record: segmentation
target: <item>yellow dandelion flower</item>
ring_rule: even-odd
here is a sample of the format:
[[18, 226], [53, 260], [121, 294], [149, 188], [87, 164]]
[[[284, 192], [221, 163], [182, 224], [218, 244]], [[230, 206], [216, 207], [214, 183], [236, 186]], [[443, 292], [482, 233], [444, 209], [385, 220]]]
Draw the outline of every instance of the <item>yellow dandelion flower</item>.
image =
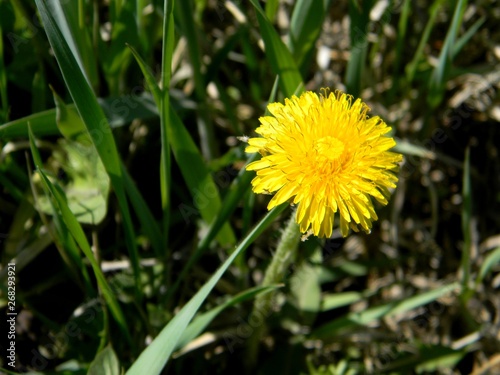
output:
[[341, 234], [346, 237], [350, 228], [358, 232], [360, 228], [369, 233], [374, 220], [378, 220], [371, 197], [385, 205], [390, 194], [388, 189], [396, 186], [397, 178], [394, 174], [403, 155], [388, 151], [395, 145], [394, 139], [386, 135], [392, 129], [378, 117], [367, 117], [368, 106], [359, 99], [353, 101], [353, 97], [340, 92], [321, 95], [311, 92], [305, 92], [299, 97], [294, 96], [290, 99], [285, 99], [285, 104], [272, 103], [267, 106], [272, 116], [260, 117], [260, 125], [255, 131], [263, 137], [250, 138], [245, 151], [249, 153], [259, 152], [263, 156], [260, 160], [250, 163], [245, 169], [256, 171], [256, 176], [252, 181], [252, 188], [255, 193], [276, 193], [268, 204], [268, 210], [287, 201], [297, 205], [296, 219], [302, 233], [311, 234], [321, 237], [331, 237], [335, 214], [339, 212]]

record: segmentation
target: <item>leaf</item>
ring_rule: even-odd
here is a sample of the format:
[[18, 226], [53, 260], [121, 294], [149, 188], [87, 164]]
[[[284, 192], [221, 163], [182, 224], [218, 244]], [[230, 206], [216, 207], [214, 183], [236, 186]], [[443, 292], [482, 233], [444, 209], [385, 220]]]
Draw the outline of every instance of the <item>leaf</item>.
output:
[[123, 313], [117, 301], [115, 296], [105, 278], [96, 260], [81, 226], [78, 222], [66, 203], [66, 200], [62, 191], [53, 184], [40, 167], [41, 160], [37, 149], [36, 148], [34, 138], [30, 131], [30, 143], [32, 154], [43, 184], [46, 194], [51, 197], [51, 201], [54, 208], [54, 214], [59, 222], [63, 223], [69, 232], [89, 261], [94, 272], [98, 284], [103, 296], [107, 303], [111, 312], [117, 323], [120, 329], [129, 343], [131, 343], [131, 337], [128, 330]]
[[230, 256], [204, 285], [162, 330], [149, 346], [145, 349], [127, 372], [128, 375], [143, 375], [141, 374], [155, 375], [160, 374], [186, 329], [189, 323], [220, 278], [238, 255], [245, 250], [284, 209], [288, 205], [284, 204], [275, 208], [266, 215], [240, 244]]
[[266, 15], [257, 0], [250, 0], [256, 10], [257, 17], [264, 42], [266, 55], [274, 73], [279, 76], [280, 86], [285, 97], [290, 97], [297, 92], [299, 87], [303, 85], [302, 77], [292, 56], [289, 50], [282, 41], [274, 28], [267, 18]]
[[[53, 152], [54, 159], [59, 162], [60, 166], [65, 173], [69, 182], [63, 186], [69, 207], [80, 223], [96, 225], [103, 220], [107, 212], [107, 202], [110, 185], [110, 180], [86, 130], [85, 126], [75, 108], [68, 108], [58, 95], [54, 92], [54, 97], [56, 104], [56, 116], [57, 126], [66, 139], [58, 142], [63, 152]], [[42, 210], [48, 214], [52, 211], [47, 197], [41, 197], [39, 203]]]
[[460, 288], [458, 283], [453, 283], [430, 291], [399, 301], [392, 302], [379, 306], [372, 307], [360, 312], [352, 312], [342, 317], [333, 320], [315, 329], [310, 335], [315, 338], [322, 338], [331, 337], [340, 331], [366, 325], [374, 320], [408, 311], [432, 302], [444, 295], [450, 292]]
[[261, 294], [269, 293], [275, 289], [280, 287], [280, 285], [273, 285], [269, 286], [260, 286], [249, 289], [234, 296], [227, 301], [221, 304], [207, 312], [199, 315], [191, 322], [184, 332], [184, 333], [178, 343], [176, 348], [182, 348], [202, 333], [204, 329], [208, 326], [213, 319], [224, 310], [229, 307], [237, 304]]
[[[152, 98], [149, 93], [137, 94], [134, 89], [131, 94], [117, 97], [97, 98], [98, 102], [108, 119], [110, 125], [114, 128], [122, 126], [131, 122], [135, 119], [150, 119], [159, 115]], [[56, 124], [56, 108], [40, 112], [0, 125], [0, 137], [5, 140], [20, 137], [28, 137], [28, 122], [30, 123], [34, 134], [38, 137], [61, 134]], [[77, 107], [73, 104], [66, 104], [67, 111], [74, 111]]]
[[373, 0], [366, 0], [362, 2], [361, 9], [359, 9], [359, 2], [353, 0], [349, 0], [350, 32], [351, 46], [350, 57], [347, 66], [345, 79], [347, 92], [355, 97], [359, 97], [362, 88], [361, 84], [365, 68], [367, 52], [369, 44], [368, 39], [368, 26], [370, 21], [369, 16], [373, 4]]
[[136, 283], [136, 295], [140, 297], [142, 293], [139, 265], [139, 258], [132, 221], [129, 210], [125, 192], [121, 169], [121, 164], [116, 145], [108, 122], [102, 110], [98, 104], [97, 100], [64, 37], [52, 16], [52, 9], [42, 0], [35, 1], [44, 25], [46, 33], [68, 89], [72, 97], [80, 116], [84, 123], [109, 177], [117, 197], [120, 207], [123, 219], [125, 243], [128, 249]]
[[500, 247], [497, 247], [497, 248], [488, 254], [485, 259], [481, 266], [479, 273], [476, 280], [476, 285], [480, 284], [482, 281], [491, 270], [495, 266], [500, 263]]
[[[303, 71], [303, 65], [307, 60], [314, 48], [317, 39], [321, 32], [325, 17], [331, 4], [332, 0], [298, 0], [293, 10], [290, 27], [290, 48], [295, 62]], [[268, 8], [266, 3], [266, 14]]]
[[446, 82], [449, 76], [455, 43], [455, 41], [462, 23], [462, 18], [467, 5], [467, 0], [457, 0], [456, 5], [451, 24], [448, 30], [439, 58], [437, 66], [434, 69], [429, 82], [429, 93], [427, 97], [428, 103], [432, 108], [436, 108], [441, 102], [444, 94]]
[[121, 375], [120, 368], [117, 356], [111, 346], [108, 346], [98, 353], [90, 365], [87, 375]]
[[[170, 115], [170, 123], [168, 129], [168, 135], [175, 158], [193, 198], [193, 207], [189, 207], [179, 206], [185, 221], [190, 221], [190, 215], [183, 211], [195, 209], [200, 212], [200, 215], [207, 224], [211, 224], [214, 220], [221, 208], [221, 202], [217, 187], [203, 159], [199, 150], [188, 132], [175, 112], [171, 108]], [[216, 237], [222, 245], [233, 245], [236, 241], [235, 237], [229, 224], [226, 222], [222, 227], [221, 231]]]

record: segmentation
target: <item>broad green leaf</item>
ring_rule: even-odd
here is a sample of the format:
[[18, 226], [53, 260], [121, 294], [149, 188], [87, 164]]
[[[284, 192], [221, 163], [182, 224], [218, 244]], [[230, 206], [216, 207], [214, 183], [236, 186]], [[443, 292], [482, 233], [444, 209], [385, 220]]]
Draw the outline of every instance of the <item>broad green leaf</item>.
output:
[[119, 375], [121, 374], [119, 362], [117, 357], [114, 351], [111, 346], [108, 346], [98, 353], [90, 365], [87, 375]]
[[55, 187], [40, 168], [38, 171], [46, 188], [52, 196], [61, 216], [68, 228], [71, 234], [89, 261], [92, 267], [103, 296], [107, 303], [111, 312], [119, 327], [129, 344], [131, 344], [131, 338], [125, 318], [121, 309], [117, 301], [114, 293], [107, 282], [95, 258], [88, 242], [82, 228], [70, 210], [66, 203], [62, 192], [56, 186]]
[[[107, 201], [110, 188], [110, 180], [86, 130], [85, 126], [75, 108], [68, 108], [58, 95], [54, 92], [54, 98], [56, 105], [56, 119], [58, 128], [66, 139], [59, 142], [63, 153], [55, 152], [53, 155], [65, 172], [69, 181], [64, 187], [68, 205], [80, 223], [96, 225], [103, 220], [107, 212]], [[40, 200], [43, 209], [44, 200]]]
[[56, 106], [56, 124], [61, 134], [69, 141], [76, 141], [90, 148], [92, 142], [84, 124], [78, 112], [74, 106], [67, 106], [57, 93], [53, 92], [54, 101]]
[[284, 204], [275, 208], [267, 214], [238, 246], [235, 250], [229, 257], [204, 285], [177, 314], [165, 327], [149, 346], [145, 349], [127, 372], [128, 375], [143, 375], [141, 374], [155, 375], [160, 374], [185, 331], [189, 323], [200, 308], [202, 304], [218, 281], [237, 256], [247, 248], [272, 222], [284, 209], [288, 205]]
[[[63, 184], [62, 187], [65, 192], [68, 206], [80, 223], [87, 224], [97, 225], [105, 218], [107, 211], [107, 202], [109, 190], [109, 179], [101, 162], [93, 146], [85, 146], [76, 142], [61, 140], [59, 144], [61, 151], [53, 153], [54, 161], [58, 163], [61, 169], [65, 172], [68, 182]], [[51, 208], [47, 197], [40, 197], [40, 208], [46, 213], [51, 214]]]
[[290, 97], [297, 92], [299, 88], [303, 83], [302, 78], [292, 55], [289, 50], [283, 42], [267, 17], [257, 0], [250, 0], [252, 4], [255, 8], [263, 40], [264, 40], [266, 55], [273, 72], [279, 76], [280, 86], [285, 97]]
[[318, 247], [307, 261], [303, 261], [295, 271], [290, 281], [290, 289], [295, 306], [301, 311], [306, 313], [315, 314], [320, 311], [321, 301], [320, 272], [322, 267], [318, 266], [322, 261], [321, 248]]
[[131, 337], [128, 330], [123, 313], [117, 301], [115, 296], [105, 278], [96, 260], [81, 226], [78, 222], [68, 206], [63, 192], [55, 184], [54, 186], [41, 168], [41, 158], [36, 148], [34, 139], [30, 131], [30, 142], [32, 154], [46, 194], [51, 197], [51, 201], [54, 209], [54, 215], [57, 216], [57, 222], [62, 223], [69, 232], [89, 261], [94, 272], [98, 284], [104, 298], [108, 304], [109, 308], [125, 338], [131, 343]]
[[119, 203], [123, 219], [125, 242], [127, 246], [136, 282], [136, 296], [141, 296], [142, 292], [139, 268], [139, 259], [133, 226], [126, 197], [122, 176], [120, 159], [110, 126], [91, 89], [72, 52], [52, 16], [52, 11], [43, 0], [36, 0], [36, 4], [44, 25], [46, 33], [68, 89], [80, 115], [92, 139], [93, 143], [110, 178]]

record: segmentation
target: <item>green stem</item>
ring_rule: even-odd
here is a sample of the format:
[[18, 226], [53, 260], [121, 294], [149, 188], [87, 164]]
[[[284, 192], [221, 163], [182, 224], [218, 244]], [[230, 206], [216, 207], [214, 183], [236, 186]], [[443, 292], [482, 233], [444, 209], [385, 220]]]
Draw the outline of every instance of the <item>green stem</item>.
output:
[[[283, 232], [279, 243], [275, 253], [266, 271], [261, 286], [267, 286], [274, 285], [283, 281], [287, 270], [296, 257], [300, 236], [299, 227], [295, 219], [295, 210], [294, 210]], [[251, 326], [255, 326], [251, 336], [250, 335], [248, 346], [248, 364], [249, 368], [253, 368], [257, 362], [259, 345], [260, 340], [265, 330], [264, 318], [270, 315], [272, 307], [272, 302], [274, 293], [259, 294], [255, 300], [253, 308], [249, 320]]]

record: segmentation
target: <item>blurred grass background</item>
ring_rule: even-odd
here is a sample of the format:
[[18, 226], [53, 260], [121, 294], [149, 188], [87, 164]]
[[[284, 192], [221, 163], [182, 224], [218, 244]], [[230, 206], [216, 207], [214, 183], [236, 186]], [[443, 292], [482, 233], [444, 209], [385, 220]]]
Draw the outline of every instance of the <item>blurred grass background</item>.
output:
[[[7, 312], [6, 263], [16, 262], [17, 370], [23, 372], [79, 374], [130, 373], [206, 374], [243, 372], [269, 374], [500, 374], [500, 165], [499, 161], [500, 7], [496, 1], [324, 0], [270, 1], [85, 1], [1, 0], [0, 7], [0, 183], [1, 309]], [[291, 209], [283, 207], [265, 217], [268, 197], [252, 195], [249, 184], [254, 174], [242, 168], [248, 160], [241, 137], [252, 136], [267, 103], [307, 90], [319, 91], [323, 87], [345, 91], [366, 101], [373, 111], [391, 125], [405, 159], [389, 206], [380, 209], [372, 234], [354, 233], [344, 240], [337, 230], [326, 242], [312, 238], [300, 244], [299, 255], [279, 286], [259, 286]], [[254, 296], [273, 292], [273, 311], [262, 312], [261, 320], [249, 320]], [[263, 330], [256, 361], [248, 355], [248, 340], [255, 330]], [[3, 353], [0, 368], [11, 370]]]

